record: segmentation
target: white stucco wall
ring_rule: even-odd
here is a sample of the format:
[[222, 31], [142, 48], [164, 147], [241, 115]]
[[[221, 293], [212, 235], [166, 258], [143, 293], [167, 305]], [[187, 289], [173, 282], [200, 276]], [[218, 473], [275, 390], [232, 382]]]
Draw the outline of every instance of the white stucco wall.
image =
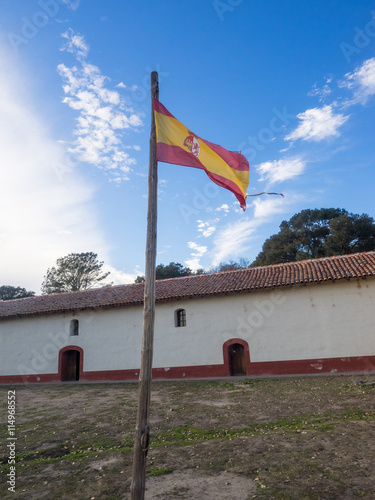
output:
[[[331, 282], [272, 291], [264, 291], [228, 296], [203, 298], [157, 304], [156, 314], [153, 367], [214, 365], [223, 363], [223, 344], [231, 338], [241, 338], [249, 343], [251, 361], [276, 361], [375, 355], [375, 330], [373, 309], [375, 302], [375, 279]], [[79, 312], [75, 314], [56, 314], [18, 319], [0, 320], [0, 375], [39, 374], [58, 373], [58, 353], [61, 348], [71, 344], [80, 347], [84, 350], [84, 371], [96, 371], [134, 369], [139, 368], [142, 331], [142, 306]], [[186, 310], [187, 327], [175, 327], [174, 311], [180, 307]], [[69, 336], [70, 319], [79, 319], [79, 336]]]
[[219, 364], [223, 362], [223, 345], [228, 339], [241, 338], [249, 343], [251, 361], [258, 362], [375, 355], [375, 321], [373, 310], [375, 303], [375, 280], [356, 280], [324, 283], [272, 291], [263, 291], [242, 295], [191, 300], [183, 302], [178, 306], [187, 309], [187, 327], [172, 329], [167, 320], [171, 321], [176, 304], [164, 304], [158, 308], [157, 334], [155, 340], [155, 366], [165, 366], [166, 359], [163, 355], [163, 347], [166, 337], [175, 366], [182, 365]]

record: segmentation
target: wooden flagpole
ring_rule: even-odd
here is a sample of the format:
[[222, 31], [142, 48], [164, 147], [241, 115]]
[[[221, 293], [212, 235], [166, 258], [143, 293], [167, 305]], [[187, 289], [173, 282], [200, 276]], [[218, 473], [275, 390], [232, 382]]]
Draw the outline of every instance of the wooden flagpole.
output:
[[133, 472], [131, 490], [131, 500], [143, 500], [145, 493], [146, 461], [150, 437], [149, 422], [149, 415], [151, 388], [153, 348], [155, 309], [155, 278], [157, 223], [157, 176], [156, 141], [156, 133], [153, 98], [159, 99], [158, 73], [154, 71], [151, 75], [151, 125], [149, 159], [148, 202], [146, 257], [144, 295], [143, 333], [142, 342], [141, 363], [139, 379], [139, 394], [135, 441], [134, 451]]

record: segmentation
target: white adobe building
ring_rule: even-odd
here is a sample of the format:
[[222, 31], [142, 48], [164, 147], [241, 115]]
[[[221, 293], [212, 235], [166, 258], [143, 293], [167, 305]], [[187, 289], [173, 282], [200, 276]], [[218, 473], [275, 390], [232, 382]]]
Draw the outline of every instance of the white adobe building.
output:
[[[156, 287], [156, 310], [153, 371], [153, 378], [215, 377], [235, 375], [302, 374], [375, 371], [375, 251], [349, 255], [157, 281]], [[143, 284], [132, 284], [0, 302], [0, 383], [117, 380], [137, 380], [139, 375], [143, 313]]]

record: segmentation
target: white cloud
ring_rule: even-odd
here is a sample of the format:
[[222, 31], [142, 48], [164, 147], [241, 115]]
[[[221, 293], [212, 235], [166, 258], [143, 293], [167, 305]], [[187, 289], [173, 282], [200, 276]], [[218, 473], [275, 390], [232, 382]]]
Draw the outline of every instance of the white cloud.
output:
[[61, 36], [67, 40], [66, 44], [63, 48], [59, 50], [65, 50], [71, 53], [76, 53], [78, 58], [85, 58], [89, 51], [89, 47], [85, 40], [83, 36], [79, 34], [74, 34], [73, 30], [69, 29], [69, 30], [61, 35]]
[[127, 86], [122, 82], [121, 82], [117, 84], [116, 87], [123, 88], [127, 88]]
[[195, 253], [190, 254], [194, 257], [200, 257], [204, 255], [207, 251], [207, 247], [206, 246], [198, 245], [197, 243], [193, 242], [188, 242], [187, 244], [189, 248], [195, 251]]
[[194, 271], [195, 271], [201, 268], [200, 259], [203, 255], [204, 256], [207, 251], [207, 247], [190, 241], [190, 242], [186, 243], [191, 250], [195, 250], [191, 253], [191, 258], [186, 260], [185, 263], [188, 267]]
[[229, 225], [218, 231], [214, 241], [215, 246], [212, 253], [213, 257], [211, 267], [215, 267], [229, 258], [234, 258], [240, 256], [243, 252], [249, 248], [249, 239], [259, 225], [261, 221], [253, 219], [246, 218]]
[[257, 171], [261, 176], [260, 181], [269, 181], [271, 184], [286, 181], [284, 180], [290, 179], [302, 174], [306, 167], [306, 162], [299, 156], [289, 158], [267, 162], [265, 162], [255, 167]]
[[354, 90], [354, 100], [350, 101], [346, 104], [354, 104], [358, 102], [365, 103], [371, 96], [375, 95], [375, 57], [367, 60], [353, 72], [345, 75], [345, 79], [340, 85]]
[[19, 75], [0, 45], [0, 56], [6, 77], [0, 81], [0, 162], [2, 166], [0, 170], [0, 214], [7, 214], [0, 219], [0, 268], [1, 284], [24, 287], [39, 293], [43, 278], [48, 268], [54, 266], [58, 258], [73, 252], [82, 252], [93, 251], [98, 254], [98, 260], [106, 262], [104, 268], [111, 271], [110, 279], [116, 283], [134, 282], [137, 271], [124, 273], [115, 269], [109, 262], [109, 250], [99, 225], [94, 203], [95, 189], [79, 173], [78, 165], [72, 162], [71, 156], [64, 149], [64, 145], [50, 137], [48, 125], [44, 123], [35, 110], [32, 96], [27, 96], [27, 88], [18, 83], [27, 81], [27, 74]]
[[27, 82], [27, 75], [17, 75], [9, 62], [4, 74], [8, 77], [0, 80], [0, 162], [2, 166], [0, 173], [0, 211], [3, 215], [0, 222], [0, 249], [1, 253], [0, 266], [1, 283], [25, 287], [39, 293], [42, 280], [48, 268], [54, 265], [57, 259], [71, 252], [96, 251], [102, 260], [107, 258], [107, 248], [98, 224], [93, 201], [95, 191], [94, 187], [87, 184], [65, 153], [63, 146], [50, 137], [47, 125], [43, 123], [34, 110], [31, 98], [26, 96], [25, 88], [16, 89], [19, 81]]
[[[70, 68], [61, 63], [58, 67], [58, 71], [64, 82], [63, 88], [65, 95], [63, 102], [73, 109], [79, 112], [76, 128], [74, 132], [76, 138], [69, 150], [82, 161], [89, 163], [102, 169], [111, 171], [116, 182], [129, 179], [129, 173], [136, 160], [124, 151], [130, 147], [122, 145], [122, 135], [124, 130], [133, 130], [142, 125], [141, 116], [127, 109], [124, 101], [118, 92], [107, 88], [106, 86], [109, 79], [102, 74], [99, 68], [85, 61], [89, 48], [82, 35], [75, 34], [71, 29], [61, 35], [67, 40], [63, 49], [75, 55], [79, 65]], [[137, 145], [131, 148], [137, 150]]]
[[214, 226], [210, 226], [210, 224], [207, 228], [202, 231], [202, 235], [206, 238], [210, 237], [216, 230], [216, 227]]
[[286, 206], [285, 199], [281, 197], [271, 197], [267, 198], [260, 199], [260, 198], [255, 199], [253, 203], [254, 207], [254, 217], [257, 219], [268, 219], [276, 214], [285, 212]]
[[201, 264], [200, 263], [200, 259], [198, 258], [192, 258], [184, 261], [184, 262], [186, 265], [188, 267], [194, 272], [202, 268]]
[[[215, 232], [216, 228], [217, 227], [213, 225], [209, 222], [204, 222], [200, 220], [197, 220], [198, 224], [197, 231], [199, 232], [206, 238], [210, 236]], [[218, 220], [219, 219], [214, 220], [217, 222]]]
[[332, 91], [329, 85], [332, 81], [332, 78], [327, 78], [326, 81], [325, 85], [323, 87], [319, 88], [316, 83], [313, 86], [310, 92], [308, 92], [308, 95], [314, 97], [318, 97], [320, 102], [324, 102], [328, 95], [330, 95]]
[[229, 210], [229, 206], [228, 204], [225, 204], [221, 205], [222, 206], [216, 208], [215, 211], [219, 212], [222, 211], [225, 213], [229, 213], [230, 209]]
[[319, 97], [319, 101], [323, 101], [325, 97], [326, 97], [331, 94], [331, 89], [330, 89], [327, 84], [320, 88], [315, 83], [312, 88], [308, 93], [308, 96], [315, 97]]
[[224, 228], [218, 231], [214, 240], [214, 248], [210, 253], [212, 258], [211, 267], [215, 267], [229, 259], [235, 259], [242, 256], [251, 246], [253, 239], [257, 239], [258, 229], [265, 223], [272, 219], [273, 215], [289, 212], [296, 202], [301, 203], [301, 196], [289, 196], [288, 199], [276, 197], [262, 198], [255, 198], [252, 204], [254, 207], [254, 217], [246, 217], [233, 223], [229, 224]]
[[342, 114], [335, 113], [333, 110], [333, 105], [326, 105], [321, 108], [315, 108], [309, 109], [304, 112], [297, 115], [301, 123], [298, 126], [295, 130], [285, 137], [285, 140], [292, 141], [299, 139], [317, 142], [332, 137], [336, 137], [340, 135], [338, 129], [346, 122], [349, 117]]
[[142, 275], [143, 273], [136, 269], [133, 273], [126, 273], [120, 270], [118, 270], [112, 266], [108, 265], [103, 265], [103, 272], [110, 272], [110, 274], [105, 281], [107, 283], [111, 283], [111, 281], [113, 285], [118, 285], [125, 284], [134, 283], [138, 275]]

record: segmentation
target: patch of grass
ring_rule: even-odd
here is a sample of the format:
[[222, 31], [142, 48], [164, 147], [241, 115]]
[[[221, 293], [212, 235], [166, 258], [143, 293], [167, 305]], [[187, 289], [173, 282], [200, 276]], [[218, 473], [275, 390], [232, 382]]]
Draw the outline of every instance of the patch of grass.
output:
[[172, 473], [174, 470], [175, 469], [168, 467], [170, 468], [165, 468], [151, 469], [148, 473], [149, 476], [153, 477], [160, 476]]
[[155, 434], [152, 438], [151, 446], [154, 447], [171, 445], [184, 446], [203, 440], [222, 439], [232, 439], [240, 437], [261, 435], [273, 433], [314, 430], [322, 432], [332, 431], [336, 423], [346, 419], [355, 420], [375, 420], [375, 412], [365, 412], [357, 409], [335, 414], [331, 411], [321, 415], [305, 415], [289, 418], [285, 417], [273, 423], [257, 424], [252, 424], [239, 429], [233, 429], [221, 428], [209, 429], [195, 428], [188, 426], [182, 426], [167, 430], [163, 432]]
[[375, 411], [366, 411], [357, 408], [349, 410], [348, 410], [344, 412], [344, 418], [350, 420], [354, 421], [363, 420], [371, 420], [369, 421], [375, 420]]
[[134, 446], [134, 438], [132, 438], [125, 436], [122, 441], [122, 449], [132, 449]]
[[264, 381], [258, 380], [244, 380], [239, 383], [239, 385], [244, 385], [252, 387], [254, 387], [258, 385]]

